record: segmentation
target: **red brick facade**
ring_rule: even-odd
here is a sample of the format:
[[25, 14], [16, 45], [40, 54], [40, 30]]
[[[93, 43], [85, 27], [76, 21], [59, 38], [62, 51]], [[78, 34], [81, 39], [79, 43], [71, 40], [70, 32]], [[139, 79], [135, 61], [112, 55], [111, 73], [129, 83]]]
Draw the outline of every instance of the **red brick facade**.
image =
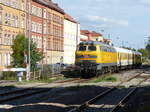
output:
[[[30, 15], [31, 23], [31, 36], [30, 36], [33, 41], [36, 42], [37, 46], [38, 49], [42, 50], [46, 58], [46, 52], [49, 51], [54, 51], [63, 52], [64, 50], [63, 46], [64, 48], [63, 41], [64, 43], [63, 33], [64, 13], [62, 9], [58, 7], [58, 5], [53, 3], [52, 1], [48, 0], [31, 0], [31, 17]], [[28, 21], [28, 16], [27, 19]]]

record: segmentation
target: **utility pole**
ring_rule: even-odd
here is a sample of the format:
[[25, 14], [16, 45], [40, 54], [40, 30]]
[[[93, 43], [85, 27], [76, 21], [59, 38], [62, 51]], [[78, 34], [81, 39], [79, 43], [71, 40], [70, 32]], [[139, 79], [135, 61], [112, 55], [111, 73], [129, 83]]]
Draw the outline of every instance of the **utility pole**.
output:
[[110, 39], [111, 35], [112, 34], [108, 34], [108, 39]]
[[28, 0], [28, 58], [27, 71], [26, 80], [29, 81], [30, 77], [30, 10], [31, 12], [30, 7], [30, 0]]

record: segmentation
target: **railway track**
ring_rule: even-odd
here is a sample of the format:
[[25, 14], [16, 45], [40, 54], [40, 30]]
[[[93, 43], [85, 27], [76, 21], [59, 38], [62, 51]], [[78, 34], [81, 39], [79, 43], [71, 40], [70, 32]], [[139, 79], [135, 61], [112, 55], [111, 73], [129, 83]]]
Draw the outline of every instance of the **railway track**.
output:
[[[1, 93], [0, 94], [0, 104], [2, 104], [6, 102], [9, 102], [15, 100], [19, 100], [19, 99], [35, 95], [35, 94], [39, 94], [47, 92], [51, 90], [52, 88], [47, 87], [43, 87], [49, 84], [41, 84], [33, 87], [21, 89], [13, 90]], [[58, 87], [63, 85], [67, 85], [71, 83], [79, 83], [88, 81], [93, 79], [96, 77], [88, 79], [75, 78], [67, 79], [68, 80], [56, 81], [55, 84], [56, 84], [55, 87]], [[139, 76], [140, 74], [140, 73], [136, 75], [130, 79], [130, 80], [134, 78]], [[112, 90], [116, 88], [114, 88], [109, 89]]]
[[13, 83], [17, 81], [9, 80], [11, 81], [7, 80], [2, 80], [1, 79], [0, 84], [7, 83]]
[[[49, 84], [41, 84], [33, 87], [21, 89], [13, 90], [6, 92], [4, 92], [0, 93], [0, 104], [2, 104], [6, 102], [9, 102], [13, 100], [17, 100], [23, 98], [35, 95], [35, 94], [39, 94], [47, 92], [51, 90], [53, 88], [45, 87], [46, 86]], [[55, 87], [58, 87], [63, 85], [67, 85], [71, 83], [78, 83], [90, 80], [92, 79], [85, 79], [75, 78], [71, 78], [73, 79], [64, 80], [56, 82], [55, 83]]]
[[119, 88], [118, 90], [117, 86], [118, 87], [124, 83], [127, 82], [131, 81], [136, 78], [140, 77], [142, 74], [146, 72], [147, 71], [142, 71], [144, 72], [139, 73], [136, 75], [132, 77], [127, 80], [122, 82], [115, 87], [113, 87], [109, 89], [108, 89], [102, 93], [101, 93], [88, 101], [85, 102], [78, 107], [76, 108], [74, 108], [71, 110], [67, 112], [117, 112], [126, 102], [136, 91], [141, 84], [147, 80], [150, 79], [150, 76], [144, 77], [143, 76], [143, 80], [139, 82], [136, 86], [137, 87], [125, 88]]

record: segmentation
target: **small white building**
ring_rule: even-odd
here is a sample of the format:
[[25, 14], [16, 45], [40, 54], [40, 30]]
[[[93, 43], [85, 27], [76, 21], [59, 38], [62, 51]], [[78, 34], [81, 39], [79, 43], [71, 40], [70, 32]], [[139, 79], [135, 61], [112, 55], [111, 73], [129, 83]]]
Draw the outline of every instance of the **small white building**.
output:
[[75, 62], [75, 53], [77, 45], [78, 44], [80, 40], [79, 35], [80, 37], [80, 24], [73, 19], [70, 15], [66, 14], [65, 13], [64, 26], [64, 52], [63, 63], [66, 64], [74, 64]]

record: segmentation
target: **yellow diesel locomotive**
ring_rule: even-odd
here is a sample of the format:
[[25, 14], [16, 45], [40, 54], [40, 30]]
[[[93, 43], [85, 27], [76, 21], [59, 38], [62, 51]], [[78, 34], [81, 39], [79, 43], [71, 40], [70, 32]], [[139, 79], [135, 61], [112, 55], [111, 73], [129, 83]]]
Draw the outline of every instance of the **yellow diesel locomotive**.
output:
[[110, 71], [118, 71], [119, 69], [126, 68], [130, 68], [134, 66], [140, 66], [142, 62], [141, 61], [141, 54], [138, 52], [133, 52], [133, 51], [121, 48], [114, 47], [97, 41], [86, 41], [88, 42], [83, 42], [78, 45], [76, 53], [76, 69], [84, 76], [94, 75], [103, 74]]

